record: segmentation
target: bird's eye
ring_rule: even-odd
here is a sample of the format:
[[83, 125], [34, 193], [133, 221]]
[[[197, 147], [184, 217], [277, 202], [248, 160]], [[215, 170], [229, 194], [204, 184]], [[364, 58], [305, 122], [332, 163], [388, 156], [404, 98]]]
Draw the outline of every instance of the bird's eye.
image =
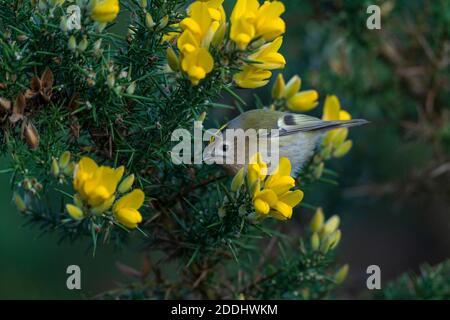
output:
[[223, 144], [222, 148], [223, 152], [226, 152], [228, 149], [228, 145], [227, 144]]

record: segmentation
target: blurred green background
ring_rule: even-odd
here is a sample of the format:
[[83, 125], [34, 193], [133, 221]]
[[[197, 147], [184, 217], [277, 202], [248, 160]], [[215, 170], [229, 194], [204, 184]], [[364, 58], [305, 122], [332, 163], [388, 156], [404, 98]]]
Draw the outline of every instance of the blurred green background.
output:
[[[11, 202], [12, 196], [9, 185], [9, 178], [5, 175], [0, 175], [0, 202], [2, 206], [0, 213], [0, 299], [81, 299], [95, 296], [99, 292], [116, 288], [120, 281], [126, 280], [116, 267], [117, 261], [133, 265], [140, 264], [137, 247], [132, 244], [126, 252], [115, 252], [113, 248], [102, 246], [93, 259], [92, 252], [87, 241], [73, 245], [68, 244], [58, 245], [58, 236], [49, 234], [41, 235], [37, 227], [23, 226], [25, 220], [20, 215]], [[66, 286], [67, 275], [66, 270], [68, 266], [74, 264], [81, 267], [81, 290], [68, 290]], [[6, 167], [4, 158], [0, 162], [2, 168]]]
[[[345, 158], [330, 162], [330, 166], [339, 173], [339, 186], [317, 184], [306, 190], [306, 202], [323, 207], [326, 215], [339, 214], [342, 219], [343, 239], [339, 254], [340, 263], [350, 263], [351, 271], [349, 279], [338, 294], [337, 298], [366, 298], [370, 294], [365, 286], [367, 265], [376, 264], [382, 268], [382, 285], [406, 271], [417, 270], [419, 265], [425, 263], [435, 264], [448, 258], [450, 254], [450, 163], [449, 57], [450, 1], [393, 1], [340, 0], [308, 1], [285, 1], [287, 30], [282, 51], [286, 55], [287, 65], [283, 72], [286, 79], [295, 74], [302, 76], [304, 89], [313, 88], [320, 92], [322, 102], [327, 93], [339, 95], [343, 107], [355, 117], [367, 118], [372, 123], [368, 126], [352, 130], [350, 136], [355, 146]], [[0, 176], [0, 201], [2, 208], [0, 215], [0, 298], [76, 298], [91, 297], [101, 291], [117, 287], [117, 281], [126, 281], [114, 265], [117, 260], [138, 267], [142, 262], [135, 244], [125, 252], [114, 252], [113, 248], [101, 247], [93, 259], [87, 243], [57, 245], [57, 237], [46, 234], [40, 238], [38, 229], [21, 226], [25, 222], [12, 206], [8, 175], [4, 174]], [[82, 291], [70, 291], [66, 289], [66, 267], [71, 264], [80, 265], [82, 272]], [[379, 4], [382, 12], [381, 30], [366, 29], [367, 7], [371, 4]], [[301, 208], [293, 220], [303, 226], [313, 213]], [[270, 85], [258, 91], [263, 102], [270, 102]], [[239, 90], [238, 93], [254, 104], [253, 91]], [[322, 104], [310, 114], [321, 116]], [[126, 25], [118, 25], [118, 30], [126, 30]], [[226, 0], [226, 5], [230, 7], [235, 2]], [[224, 116], [212, 112], [209, 117]], [[5, 158], [0, 166], [5, 169]]]

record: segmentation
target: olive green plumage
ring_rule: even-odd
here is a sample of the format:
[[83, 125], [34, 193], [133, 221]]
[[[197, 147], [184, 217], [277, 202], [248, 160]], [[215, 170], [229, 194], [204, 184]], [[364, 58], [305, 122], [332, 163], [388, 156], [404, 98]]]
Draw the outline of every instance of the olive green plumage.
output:
[[[331, 121], [326, 121], [307, 115], [284, 112], [265, 109], [257, 109], [243, 113], [229, 122], [223, 129], [221, 133], [221, 139], [218, 139], [208, 147], [213, 159], [225, 159], [231, 150], [227, 145], [234, 146], [234, 159], [239, 152], [249, 153], [248, 140], [246, 146], [240, 148], [235, 143], [236, 138], [234, 134], [228, 134], [227, 129], [242, 129], [245, 131], [251, 129], [258, 131], [262, 129], [267, 130], [266, 133], [260, 133], [259, 138], [264, 136], [270, 139], [279, 138], [279, 156], [289, 158], [292, 164], [293, 173], [298, 172], [306, 161], [311, 157], [322, 134], [327, 131], [338, 128], [346, 128], [365, 124], [369, 122], [363, 119]], [[232, 163], [228, 162], [223, 165], [233, 173], [240, 169], [243, 165], [247, 164], [251, 154], [245, 154], [245, 163]], [[260, 139], [258, 139], [258, 150], [260, 150]]]

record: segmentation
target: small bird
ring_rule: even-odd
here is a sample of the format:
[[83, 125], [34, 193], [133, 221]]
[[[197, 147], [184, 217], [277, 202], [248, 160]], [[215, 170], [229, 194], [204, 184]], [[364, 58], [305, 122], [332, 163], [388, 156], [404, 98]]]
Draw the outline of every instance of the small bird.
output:
[[[361, 119], [325, 121], [318, 118], [302, 114], [291, 113], [264, 109], [255, 109], [243, 113], [226, 124], [211, 143], [206, 148], [204, 153], [208, 155], [204, 160], [210, 162], [222, 163], [230, 174], [235, 174], [239, 169], [248, 164], [252, 154], [248, 153], [251, 149], [250, 146], [253, 142], [249, 139], [245, 139], [245, 143], [239, 144], [235, 133], [231, 133], [228, 129], [241, 129], [245, 131], [249, 129], [253, 129], [257, 131], [264, 128], [267, 134], [259, 135], [257, 142], [258, 152], [267, 147], [266, 144], [271, 145], [272, 139], [278, 138], [279, 150], [279, 157], [287, 157], [291, 161], [292, 169], [292, 174], [300, 173], [301, 168], [312, 156], [323, 134], [330, 130], [338, 128], [345, 128], [367, 124], [367, 120]], [[245, 157], [245, 162], [237, 161], [237, 156], [239, 153]], [[225, 161], [226, 157], [234, 158], [234, 161]], [[268, 140], [265, 144], [261, 143], [262, 137]], [[276, 134], [271, 133], [271, 129], [276, 129]], [[253, 146], [253, 151], [257, 147]]]

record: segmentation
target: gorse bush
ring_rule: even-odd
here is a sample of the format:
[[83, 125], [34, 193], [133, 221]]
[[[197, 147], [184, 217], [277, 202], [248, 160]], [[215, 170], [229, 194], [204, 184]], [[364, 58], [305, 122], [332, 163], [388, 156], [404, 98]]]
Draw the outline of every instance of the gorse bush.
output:
[[[84, 237], [89, 238], [94, 253], [106, 242], [125, 248], [130, 237], [139, 237], [147, 259], [136, 283], [104, 294], [105, 297], [136, 298], [282, 298], [297, 299], [324, 298], [346, 278], [348, 266], [334, 266], [334, 252], [341, 238], [338, 215], [325, 220], [322, 209], [313, 207], [303, 201], [305, 187], [316, 181], [335, 184], [336, 174], [325, 166], [325, 162], [345, 155], [353, 147], [346, 128], [329, 130], [300, 174], [292, 174], [290, 159], [282, 157], [271, 176], [267, 170], [268, 166], [260, 154], [255, 154], [255, 162], [232, 177], [218, 165], [174, 164], [171, 156], [173, 145], [172, 132], [179, 128], [193, 129], [194, 121], [211, 121], [221, 126], [227, 119], [208, 119], [213, 109], [250, 109], [234, 90], [238, 87], [252, 89], [267, 85], [274, 70], [284, 68], [286, 61], [280, 51], [286, 26], [282, 18], [285, 6], [279, 1], [237, 0], [231, 14], [225, 12], [221, 0], [197, 1], [167, 0], [91, 0], [42, 0], [36, 1], [0, 0], [0, 152], [8, 157], [10, 165], [2, 171], [11, 173], [15, 204], [28, 222], [39, 226], [43, 232], [57, 232], [62, 240], [76, 241]], [[318, 107], [318, 92], [314, 90], [301, 91], [301, 78], [296, 76], [286, 82], [280, 74], [274, 83], [271, 101], [260, 102], [257, 107], [282, 111], [305, 112]], [[303, 237], [288, 236], [277, 230], [277, 225], [289, 222], [299, 204], [316, 212]], [[351, 115], [342, 108], [336, 95], [328, 95], [324, 102], [323, 120], [351, 120]], [[119, 17], [128, 23], [127, 35], [110, 31]], [[223, 97], [233, 101], [235, 105], [225, 104]], [[276, 247], [277, 257], [269, 255]]]

